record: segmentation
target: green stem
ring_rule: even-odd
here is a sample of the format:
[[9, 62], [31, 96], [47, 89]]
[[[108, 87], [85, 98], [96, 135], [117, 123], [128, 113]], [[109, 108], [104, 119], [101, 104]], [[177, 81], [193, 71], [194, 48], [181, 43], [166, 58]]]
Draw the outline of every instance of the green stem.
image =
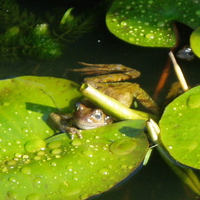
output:
[[81, 87], [80, 89], [83, 95], [86, 97], [93, 103], [101, 108], [108, 114], [119, 120], [134, 119], [140, 119], [147, 120], [150, 118], [155, 119], [153, 120], [158, 121], [159, 117], [148, 113], [147, 113], [129, 108], [125, 106], [118, 101], [102, 93], [98, 90], [92, 87], [91, 85], [84, 83]]

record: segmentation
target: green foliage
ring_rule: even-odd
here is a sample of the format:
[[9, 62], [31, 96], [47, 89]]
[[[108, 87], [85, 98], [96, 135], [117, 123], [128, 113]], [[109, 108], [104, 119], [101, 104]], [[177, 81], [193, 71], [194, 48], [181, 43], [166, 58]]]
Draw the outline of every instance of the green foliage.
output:
[[40, 77], [26, 76], [0, 81], [0, 105], [1, 109], [0, 118], [0, 175], [1, 179], [0, 184], [1, 190], [0, 199], [36, 199], [59, 200], [69, 199], [70, 200], [85, 199], [90, 196], [104, 192], [125, 178], [137, 168], [142, 162], [145, 156], [149, 146], [147, 138], [143, 131], [145, 120], [126, 121], [106, 126], [93, 130], [82, 131], [83, 139], [77, 137], [73, 141], [66, 133], [54, 135], [54, 131], [47, 125], [47, 118], [50, 112], [54, 111], [64, 112], [68, 112], [72, 111], [75, 103], [82, 95], [79, 91], [79, 85], [68, 80], [49, 77]]
[[106, 22], [109, 29], [112, 33], [121, 39], [129, 43], [143, 46], [156, 47], [173, 47], [176, 43], [176, 37], [173, 26], [173, 21], [178, 21], [187, 25], [194, 29], [198, 27], [200, 22], [200, 6], [199, 1], [172, 0], [145, 0], [141, 1], [135, 0], [115, 0], [109, 10], [106, 16]]

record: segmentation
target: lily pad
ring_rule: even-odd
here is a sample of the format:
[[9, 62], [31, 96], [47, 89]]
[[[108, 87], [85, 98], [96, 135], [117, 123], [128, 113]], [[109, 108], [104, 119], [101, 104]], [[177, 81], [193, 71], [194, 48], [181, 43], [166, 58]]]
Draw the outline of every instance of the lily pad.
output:
[[27, 152], [28, 146], [32, 143], [27, 143], [29, 141], [35, 140], [34, 141], [38, 140], [39, 144], [37, 145], [42, 145], [42, 140], [53, 135], [54, 131], [47, 125], [46, 121], [50, 112], [57, 110], [64, 111], [69, 111], [69, 108], [72, 112], [72, 104], [74, 105], [75, 101], [78, 97], [80, 98], [81, 94], [79, 91], [79, 85], [70, 81], [47, 77], [25, 76], [17, 78], [9, 79], [0, 81], [0, 128], [1, 132], [0, 139], [0, 158], [2, 159], [15, 153], [20, 153], [25, 151], [24, 146], [26, 142], [27, 144]]
[[176, 37], [173, 26], [173, 21], [178, 21], [187, 25], [194, 29], [198, 27], [200, 23], [200, 4], [198, 0], [189, 1], [181, 0], [138, 0], [115, 0], [112, 4], [106, 16], [106, 21], [108, 28], [114, 35], [123, 40], [129, 43], [143, 46], [156, 47], [173, 47], [176, 43]]
[[200, 86], [198, 86], [193, 88], [181, 95], [168, 105], [164, 112], [164, 113], [159, 123], [161, 130], [161, 140], [166, 149], [174, 159], [182, 164], [189, 166], [193, 168], [200, 169], [200, 127], [199, 123], [200, 115]]
[[199, 58], [200, 56], [200, 27], [199, 27], [193, 31], [190, 37], [190, 44], [193, 51]]
[[46, 77], [38, 77], [26, 76], [24, 77], [15, 78], [0, 81], [1, 107], [0, 127], [1, 131], [0, 138], [1, 151], [0, 166], [0, 186], [1, 188], [0, 199], [37, 199], [58, 200], [71, 199], [69, 200], [85, 199], [92, 195], [98, 194], [109, 189], [121, 181], [134, 171], [142, 162], [148, 149], [148, 141], [143, 131], [144, 124], [145, 120], [133, 120], [121, 122], [92, 130], [82, 131], [83, 139], [76, 138], [72, 141], [67, 133], [54, 135], [54, 131], [46, 124], [48, 114], [53, 111], [57, 111], [68, 112], [73, 110], [74, 102], [82, 96], [79, 91], [79, 85], [73, 82], [62, 79]]

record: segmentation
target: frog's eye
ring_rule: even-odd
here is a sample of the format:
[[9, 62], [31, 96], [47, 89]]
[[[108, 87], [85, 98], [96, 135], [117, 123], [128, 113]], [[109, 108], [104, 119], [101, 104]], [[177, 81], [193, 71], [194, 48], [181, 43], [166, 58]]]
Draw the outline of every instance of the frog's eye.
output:
[[79, 111], [77, 110], [82, 110], [86, 107], [80, 102], [77, 102], [76, 105], [76, 110]]
[[100, 110], [95, 110], [94, 117], [98, 120], [100, 120], [102, 118], [103, 112]]

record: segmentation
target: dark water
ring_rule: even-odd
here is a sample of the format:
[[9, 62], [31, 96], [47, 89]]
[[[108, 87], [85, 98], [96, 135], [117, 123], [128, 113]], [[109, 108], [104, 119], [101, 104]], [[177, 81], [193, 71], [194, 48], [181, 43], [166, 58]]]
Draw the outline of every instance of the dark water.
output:
[[[128, 44], [114, 37], [107, 29], [104, 22], [104, 19], [101, 15], [102, 19], [93, 31], [84, 35], [84, 36], [72, 43], [67, 44], [62, 57], [56, 60], [44, 61], [28, 57], [22, 60], [0, 63], [0, 78], [2, 79], [7, 77], [27, 75], [50, 76], [59, 77], [81, 82], [82, 77], [66, 71], [67, 68], [79, 68], [79, 61], [91, 63], [120, 63], [135, 68], [141, 72], [142, 76], [135, 81], [152, 96], [153, 94], [157, 83], [168, 58], [169, 49], [159, 48], [146, 48]], [[149, 199], [154, 200], [187, 200], [198, 199], [195, 194], [192, 193], [188, 187], [184, 185], [165, 163], [156, 151], [154, 151], [149, 163], [144, 167], [135, 175], [121, 186], [110, 191], [100, 196], [91, 198], [97, 200], [108, 200], [112, 199], [119, 200], [145, 200]], [[199, 83], [200, 71], [200, 60], [196, 59], [190, 62], [178, 60], [190, 85], [195, 85]], [[159, 101], [161, 102], [169, 87], [176, 79], [172, 70], [163, 92]], [[82, 1], [78, 1], [77, 5], [83, 8]], [[28, 6], [29, 4], [22, 1], [23, 6]], [[74, 2], [70, 1], [70, 6]], [[45, 6], [46, 2], [42, 1]]]

